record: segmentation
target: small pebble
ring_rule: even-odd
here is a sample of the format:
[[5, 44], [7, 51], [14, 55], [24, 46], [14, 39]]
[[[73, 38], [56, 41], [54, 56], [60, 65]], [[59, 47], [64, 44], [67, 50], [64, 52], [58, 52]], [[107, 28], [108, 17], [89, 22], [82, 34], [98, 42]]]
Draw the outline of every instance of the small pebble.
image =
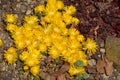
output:
[[105, 53], [105, 49], [103, 48], [101, 48], [100, 51], [101, 53]]
[[31, 14], [32, 11], [31, 10], [27, 10], [26, 12], [26, 16], [27, 15]]
[[89, 60], [88, 59], [88, 63], [91, 67], [92, 66], [96, 65], [96, 61], [93, 59]]

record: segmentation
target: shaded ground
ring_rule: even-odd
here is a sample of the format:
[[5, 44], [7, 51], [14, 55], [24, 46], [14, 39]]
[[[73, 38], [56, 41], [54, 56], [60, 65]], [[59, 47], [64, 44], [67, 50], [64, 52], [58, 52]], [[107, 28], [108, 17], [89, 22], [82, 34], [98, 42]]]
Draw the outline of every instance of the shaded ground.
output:
[[[81, 33], [87, 37], [89, 37], [94, 38], [97, 42], [99, 46], [99, 49], [97, 53], [91, 57], [87, 57], [89, 58], [89, 65], [86, 69], [87, 72], [89, 73], [90, 77], [88, 80], [120, 80], [120, 73], [115, 69], [109, 69], [110, 71], [113, 70], [113, 74], [111, 74], [111, 75], [106, 72], [108, 70], [100, 69], [104, 67], [100, 65], [106, 64], [105, 63], [105, 61], [110, 65], [111, 63], [106, 61], [105, 54], [105, 44], [106, 38], [107, 36], [111, 36], [120, 37], [120, 1], [118, 0], [63, 0], [66, 5], [74, 5], [77, 9], [78, 10], [76, 14], [73, 16], [75, 16], [80, 19], [81, 23], [77, 26], [75, 26]], [[22, 69], [22, 65], [21, 62], [18, 61], [18, 62], [12, 65], [6, 65], [8, 64], [4, 61], [3, 60], [3, 52], [8, 48], [13, 45], [13, 42], [9, 35], [9, 33], [5, 31], [5, 23], [4, 25], [3, 20], [4, 17], [7, 13], [11, 13], [16, 14], [19, 18], [18, 24], [21, 24], [21, 22], [20, 22], [24, 16], [25, 15], [33, 14], [33, 9], [35, 6], [39, 4], [43, 4], [45, 0], [0, 0], [0, 37], [3, 41], [4, 39], [4, 45], [1, 49], [0, 47], [0, 80], [33, 80], [34, 77], [29, 74], [28, 72], [24, 72]], [[41, 65], [43, 66], [40, 75], [41, 79], [38, 77], [34, 78], [37, 80], [55, 80], [57, 77], [57, 80], [62, 80], [66, 79], [67, 80], [76, 80], [76, 77], [72, 77], [68, 74], [64, 75], [63, 76], [62, 71], [64, 72], [67, 68], [67, 63], [60, 61], [57, 62], [53, 60], [49, 57], [49, 58], [46, 57], [42, 60]], [[58, 71], [55, 71], [48, 66], [51, 64], [58, 67]], [[100, 66], [102, 67], [97, 67]]]

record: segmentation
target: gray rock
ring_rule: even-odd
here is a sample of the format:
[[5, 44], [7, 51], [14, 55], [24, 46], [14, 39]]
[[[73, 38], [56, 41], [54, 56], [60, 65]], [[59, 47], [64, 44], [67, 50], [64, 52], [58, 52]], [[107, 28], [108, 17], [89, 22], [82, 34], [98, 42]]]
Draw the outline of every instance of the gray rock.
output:
[[108, 59], [114, 63], [114, 67], [119, 71], [120, 71], [120, 38], [115, 37], [113, 36], [109, 36], [108, 38], [107, 36], [105, 47], [106, 51], [106, 55]]

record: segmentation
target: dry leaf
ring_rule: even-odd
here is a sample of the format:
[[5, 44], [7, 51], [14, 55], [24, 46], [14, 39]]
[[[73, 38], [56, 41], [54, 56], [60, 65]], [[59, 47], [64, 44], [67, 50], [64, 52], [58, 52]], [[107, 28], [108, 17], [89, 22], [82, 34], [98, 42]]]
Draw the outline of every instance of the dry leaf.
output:
[[54, 76], [60, 76], [58, 75], [63, 74], [66, 70], [67, 72], [69, 68], [69, 64], [68, 63], [64, 63], [66, 64], [63, 64], [61, 68], [57, 71], [49, 70], [49, 73]]
[[43, 80], [56, 80], [56, 77], [48, 74], [44, 72], [42, 72], [41, 71], [40, 76]]
[[65, 63], [60, 69], [59, 71], [62, 73], [65, 73], [63, 72], [68, 71], [69, 67], [69, 64], [67, 63]]
[[113, 71], [113, 62], [111, 62], [106, 59], [106, 66], [105, 67], [106, 75], [108, 75], [108, 76], [112, 75]]
[[40, 75], [41, 78], [44, 79], [45, 79], [47, 74], [45, 72], [41, 72]]
[[58, 76], [57, 79], [58, 80], [66, 80], [65, 77], [65, 76], [66, 75], [62, 74]]
[[87, 68], [87, 72], [91, 74], [91, 73], [94, 74], [96, 73], [96, 68], [97, 67], [93, 66], [92, 67], [88, 65]]
[[100, 60], [102, 59], [99, 59], [96, 65], [97, 71], [100, 73], [105, 73], [105, 69], [104, 69], [106, 65], [105, 61], [103, 60], [105, 59]]
[[54, 76], [48, 75], [47, 74], [46, 79], [43, 80], [56, 80], [56, 77]]
[[95, 80], [99, 80], [99, 73], [96, 73], [95, 78]]

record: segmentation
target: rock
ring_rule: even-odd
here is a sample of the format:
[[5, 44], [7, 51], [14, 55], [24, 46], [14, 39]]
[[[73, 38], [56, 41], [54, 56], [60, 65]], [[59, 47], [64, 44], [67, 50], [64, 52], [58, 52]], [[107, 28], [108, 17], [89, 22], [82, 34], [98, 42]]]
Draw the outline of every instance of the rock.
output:
[[105, 49], [104, 48], [100, 48], [100, 52], [103, 53], [105, 53]]
[[88, 63], [91, 67], [92, 66], [96, 65], [96, 61], [93, 59], [89, 60], [88, 59]]
[[110, 36], [106, 38], [106, 42], [105, 47], [106, 51], [106, 55], [108, 59], [109, 60], [113, 62], [114, 63], [114, 67], [119, 71], [120, 71], [120, 38], [114, 37], [115, 36]]

